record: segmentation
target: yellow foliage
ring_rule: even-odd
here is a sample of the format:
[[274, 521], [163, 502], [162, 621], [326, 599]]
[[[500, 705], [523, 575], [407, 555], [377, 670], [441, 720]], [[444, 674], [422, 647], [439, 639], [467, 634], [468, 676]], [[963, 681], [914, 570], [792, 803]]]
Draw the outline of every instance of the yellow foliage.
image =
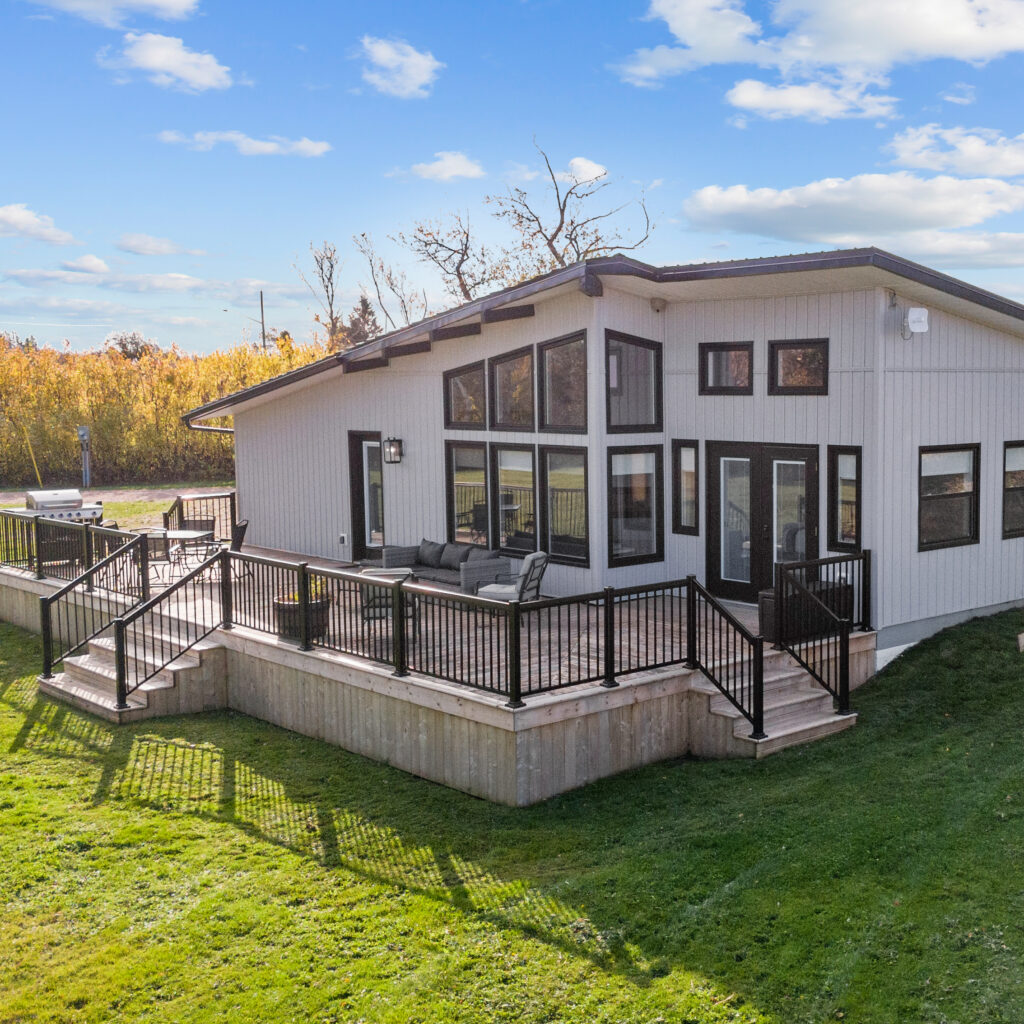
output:
[[71, 484], [80, 478], [80, 451], [76, 426], [89, 425], [92, 437], [92, 478], [94, 484], [230, 479], [234, 476], [233, 437], [189, 430], [180, 417], [190, 409], [323, 357], [327, 352], [323, 345], [286, 343], [266, 352], [248, 345], [206, 355], [188, 355], [176, 349], [151, 351], [134, 361], [113, 350], [79, 353], [43, 348], [27, 351], [9, 344], [0, 335], [0, 489], [36, 484], [24, 430], [28, 433], [45, 487]]

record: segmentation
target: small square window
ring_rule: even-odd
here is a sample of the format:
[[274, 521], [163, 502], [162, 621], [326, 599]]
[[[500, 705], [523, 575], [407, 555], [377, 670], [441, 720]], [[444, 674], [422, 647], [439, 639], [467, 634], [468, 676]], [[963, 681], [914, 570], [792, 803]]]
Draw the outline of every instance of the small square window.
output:
[[774, 341], [769, 343], [769, 375], [768, 394], [773, 395], [828, 395], [828, 338], [796, 341]]
[[752, 365], [753, 361], [753, 342], [728, 342], [724, 343], [704, 343], [699, 346], [699, 394], [704, 395], [751, 395], [753, 391]]
[[978, 487], [980, 448], [977, 444], [947, 447], [924, 447], [920, 449], [919, 500], [919, 551], [977, 543], [979, 539], [979, 491]]
[[1003, 538], [1024, 537], [1024, 441], [1007, 442], [1004, 449], [1003, 498]]

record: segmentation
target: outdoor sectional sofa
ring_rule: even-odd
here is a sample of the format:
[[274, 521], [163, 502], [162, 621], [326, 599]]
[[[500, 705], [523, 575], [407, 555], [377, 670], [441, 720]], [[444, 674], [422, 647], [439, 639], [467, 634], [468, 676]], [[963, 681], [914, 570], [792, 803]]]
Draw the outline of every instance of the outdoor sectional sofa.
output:
[[384, 546], [382, 553], [382, 568], [410, 568], [418, 579], [459, 587], [463, 592], [473, 594], [480, 585], [507, 580], [512, 576], [511, 560], [483, 546], [464, 543], [440, 543], [423, 539], [418, 546]]

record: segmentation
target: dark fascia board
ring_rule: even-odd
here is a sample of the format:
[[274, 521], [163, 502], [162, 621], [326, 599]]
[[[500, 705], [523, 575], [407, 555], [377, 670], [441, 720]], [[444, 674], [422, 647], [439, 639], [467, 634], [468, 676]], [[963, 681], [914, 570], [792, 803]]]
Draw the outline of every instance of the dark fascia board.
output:
[[431, 334], [476, 316], [484, 320], [487, 311], [515, 303], [575, 280], [586, 294], [595, 294], [602, 276], [631, 276], [657, 283], [670, 283], [871, 266], [1023, 322], [1024, 306], [978, 287], [880, 249], [872, 247], [712, 263], [656, 267], [621, 254], [587, 260], [548, 273], [390, 333], [365, 344], [327, 358], [194, 409], [181, 417], [188, 426], [193, 419], [224, 415], [232, 407], [337, 366], [361, 360], [376, 354], [373, 365], [382, 365], [375, 360], [419, 350], [419, 344], [428, 341]]

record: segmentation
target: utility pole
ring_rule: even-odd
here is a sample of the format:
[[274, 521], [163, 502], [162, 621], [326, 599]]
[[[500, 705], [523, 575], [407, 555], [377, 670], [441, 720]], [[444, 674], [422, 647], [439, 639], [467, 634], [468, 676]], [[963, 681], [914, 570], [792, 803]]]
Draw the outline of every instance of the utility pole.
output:
[[264, 310], [263, 290], [260, 290], [261, 318], [262, 346], [265, 353], [267, 347]]

